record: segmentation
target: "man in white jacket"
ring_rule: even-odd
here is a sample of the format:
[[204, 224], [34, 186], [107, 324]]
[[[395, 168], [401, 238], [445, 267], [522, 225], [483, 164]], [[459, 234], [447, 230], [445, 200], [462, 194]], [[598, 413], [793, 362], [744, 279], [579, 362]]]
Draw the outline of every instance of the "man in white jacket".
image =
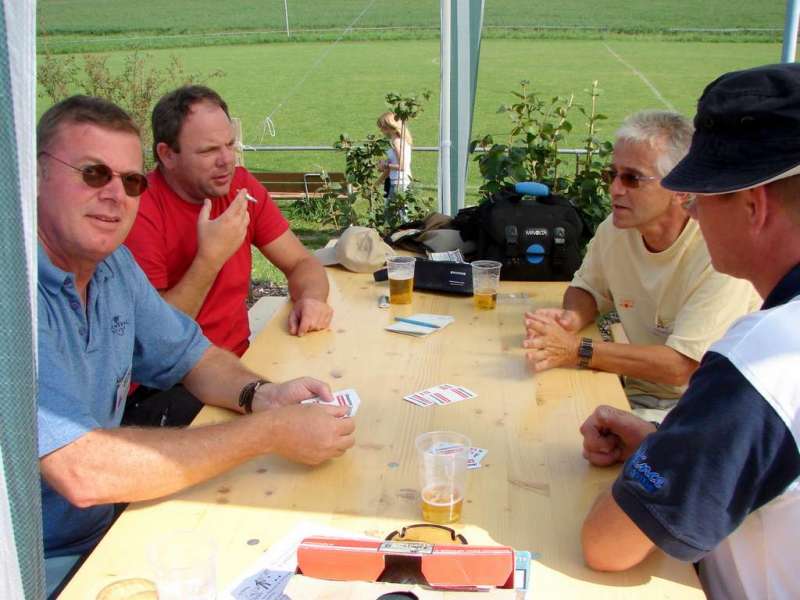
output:
[[716, 270], [751, 282], [765, 301], [760, 311], [742, 317], [708, 350], [679, 402], [659, 428], [628, 413], [601, 406], [582, 426], [585, 457], [598, 467], [626, 461], [611, 490], [601, 494], [585, 520], [582, 539], [586, 562], [597, 570], [624, 570], [640, 562], [656, 547], [679, 559], [699, 562], [699, 572], [706, 592], [712, 599], [769, 598], [776, 600], [800, 597], [800, 578], [796, 575], [799, 543], [795, 528], [800, 519], [800, 336], [796, 335], [800, 317], [800, 64], [779, 64], [725, 74], [710, 84], [699, 100], [690, 153], [661, 182], [666, 189], [697, 195], [686, 203], [691, 216], [698, 221]]

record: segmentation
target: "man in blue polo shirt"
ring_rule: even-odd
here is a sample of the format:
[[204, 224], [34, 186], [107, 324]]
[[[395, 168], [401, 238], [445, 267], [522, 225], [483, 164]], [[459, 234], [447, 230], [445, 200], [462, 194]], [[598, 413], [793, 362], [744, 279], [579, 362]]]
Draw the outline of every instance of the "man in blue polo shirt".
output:
[[[354, 443], [352, 419], [342, 419], [345, 409], [298, 404], [301, 400], [317, 395], [332, 398], [326, 384], [308, 377], [273, 385], [242, 366], [235, 355], [210, 345], [195, 322], [162, 300], [122, 244], [135, 218], [140, 194], [146, 189], [139, 131], [126, 112], [105, 100], [77, 95], [53, 106], [42, 117], [37, 128], [38, 158], [38, 430], [48, 594], [53, 596], [59, 583], [95, 545], [113, 520], [114, 504], [156, 498], [203, 481], [258, 455], [274, 453], [312, 465], [342, 454]], [[122, 428], [120, 424], [131, 379], [159, 388], [168, 388], [180, 382], [203, 402], [251, 414], [229, 423], [186, 430]]]
[[585, 521], [582, 536], [584, 555], [589, 566], [601, 570], [624, 570], [640, 562], [656, 547], [681, 560], [699, 561], [699, 572], [706, 592], [712, 599], [769, 598], [774, 600], [800, 598], [797, 558], [800, 551], [796, 525], [800, 522], [800, 308], [800, 65], [785, 63], [725, 74], [710, 84], [699, 100], [690, 152], [661, 183], [667, 189], [694, 194], [687, 207], [700, 226], [716, 270], [751, 282], [765, 301], [760, 311], [740, 318], [706, 354], [679, 403], [658, 429], [630, 414], [600, 406], [582, 427], [584, 454], [591, 463], [601, 466], [626, 461], [612, 489], [599, 497]]

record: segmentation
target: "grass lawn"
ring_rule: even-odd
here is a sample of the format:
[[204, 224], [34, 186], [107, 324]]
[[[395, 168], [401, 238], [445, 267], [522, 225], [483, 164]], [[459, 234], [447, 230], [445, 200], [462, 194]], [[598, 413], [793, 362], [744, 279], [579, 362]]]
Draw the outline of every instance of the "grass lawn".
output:
[[[428, 89], [435, 93], [421, 116], [411, 126], [416, 145], [436, 146], [438, 142], [439, 45], [435, 40], [341, 43], [314, 69], [314, 63], [329, 47], [329, 43], [276, 44], [172, 49], [149, 51], [150, 65], [164, 66], [173, 54], [180, 57], [189, 73], [223, 69], [226, 75], [210, 82], [227, 100], [234, 115], [242, 117], [245, 142], [275, 145], [331, 145], [343, 131], [357, 138], [377, 131], [374, 120], [385, 109], [384, 94], [394, 90], [404, 93]], [[671, 107], [690, 115], [703, 86], [723, 72], [779, 60], [780, 45], [768, 43], [702, 43], [632, 40], [487, 40], [483, 42], [473, 129], [474, 136], [491, 133], [501, 140], [508, 128], [507, 116], [497, 113], [498, 106], [512, 99], [510, 92], [525, 78], [545, 97], [574, 93], [581, 103], [592, 80], [599, 80], [601, 88], [600, 110], [610, 118], [599, 135], [610, 138], [624, 116], [638, 109]], [[343, 171], [343, 157], [335, 152], [268, 153], [247, 153], [246, 165], [255, 169], [309, 171], [322, 167], [330, 171]], [[436, 188], [436, 153], [414, 153], [413, 173], [423, 184]], [[573, 112], [574, 133], [566, 145], [578, 145], [582, 132], [580, 114]], [[262, 137], [262, 121], [271, 113], [278, 135]], [[125, 52], [111, 53], [111, 65], [121, 65]], [[474, 169], [470, 169], [470, 186], [480, 184]], [[41, 113], [50, 103], [43, 99], [37, 108]]]
[[[290, 26], [293, 30], [332, 28], [338, 32], [369, 6], [356, 27], [400, 27], [413, 39], [380, 41], [351, 38], [385, 35], [360, 29], [342, 42], [253, 43], [252, 31], [283, 28], [283, 3], [276, 0], [176, 0], [170, 3], [153, 0], [128, 1], [42, 0], [38, 3], [39, 51], [59, 52], [71, 48], [96, 49], [109, 44], [131, 48], [152, 44], [176, 47], [147, 51], [147, 65], [161, 69], [176, 55], [189, 73], [207, 73], [220, 68], [225, 74], [208, 82], [225, 97], [234, 116], [242, 117], [245, 143], [272, 145], [332, 145], [343, 132], [356, 139], [377, 131], [374, 119], [385, 110], [384, 97], [387, 92], [413, 93], [427, 88], [434, 93], [423, 113], [411, 126], [416, 146], [438, 145], [439, 95], [439, 3], [434, 0], [329, 0], [324, 3], [289, 1]], [[644, 108], [672, 108], [690, 116], [703, 87], [722, 72], [780, 60], [780, 43], [773, 41], [743, 42], [750, 34], [732, 33], [728, 42], [715, 33], [712, 41], [681, 41], [665, 31], [671, 28], [782, 28], [785, 4], [782, 0], [755, 3], [733, 0], [604, 1], [587, 11], [585, 0], [547, 0], [533, 5], [522, 0], [493, 0], [487, 3], [472, 137], [491, 133], [501, 142], [509, 129], [507, 117], [496, 112], [499, 105], [512, 101], [511, 93], [523, 78], [544, 98], [574, 93], [578, 103], [585, 102], [591, 81], [598, 80], [602, 91], [599, 108], [608, 118], [598, 135], [609, 139], [625, 115]], [[343, 171], [343, 155], [335, 152], [261, 152], [246, 154], [246, 166], [256, 170]], [[414, 152], [414, 176], [435, 195], [437, 154]], [[310, 248], [324, 244], [331, 232], [319, 232], [319, 225], [292, 218], [292, 226]], [[554, 35], [583, 39], [552, 39], [551, 33], [509, 33], [492, 27], [532, 25], [579, 28]], [[257, 252], [253, 272], [257, 279], [280, 280], [279, 275]], [[572, 115], [573, 133], [564, 146], [579, 146], [584, 122], [576, 109]], [[131, 49], [109, 52], [109, 64], [119, 70]], [[469, 168], [468, 181], [471, 202], [480, 183], [477, 168]], [[602, 27], [638, 35], [618, 35], [587, 32], [581, 27]], [[270, 114], [276, 126], [276, 136], [263, 135], [263, 120]], [[37, 107], [40, 115], [51, 103], [42, 97]], [[216, 36], [227, 45], [203, 46]], [[762, 39], [778, 39], [771, 33]]]
[[[283, 1], [276, 0], [176, 0], [169, 2], [158, 0], [102, 0], [40, 0], [37, 4], [38, 30], [40, 34], [47, 33], [56, 44], [59, 37], [118, 36], [128, 45], [144, 43], [130, 38], [158, 34], [161, 44], [180, 45], [218, 42], [187, 37], [193, 34], [224, 33], [229, 37], [237, 32], [274, 30], [284, 32], [285, 26]], [[487, 28], [528, 26], [575, 28], [571, 35], [579, 34], [585, 28], [600, 28], [628, 32], [653, 32], [673, 29], [722, 28], [782, 28], [785, 9], [784, 0], [763, 0], [757, 3], [744, 0], [624, 0], [599, 0], [587, 11], [587, 0], [544, 0], [534, 3], [524, 0], [492, 0], [485, 5], [484, 22]], [[329, 0], [323, 3], [306, 0], [289, 0], [288, 5], [289, 28], [296, 34], [305, 30], [333, 29], [338, 33], [353, 23], [358, 35], [366, 35], [369, 28], [439, 29], [440, 3], [436, 0]], [[285, 33], [281, 33], [276, 39], [285, 39]]]

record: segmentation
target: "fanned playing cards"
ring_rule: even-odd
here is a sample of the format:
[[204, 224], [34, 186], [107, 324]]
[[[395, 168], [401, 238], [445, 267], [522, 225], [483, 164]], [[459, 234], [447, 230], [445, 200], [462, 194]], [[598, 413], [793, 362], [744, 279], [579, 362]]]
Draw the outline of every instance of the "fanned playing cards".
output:
[[360, 405], [360, 398], [355, 390], [351, 388], [339, 391], [333, 393], [333, 400], [329, 401], [324, 401], [319, 397], [315, 397], [301, 401], [301, 404], [315, 403], [325, 406], [343, 406], [349, 408], [346, 417], [354, 417]]
[[478, 395], [465, 387], [449, 384], [440, 384], [412, 394], [405, 396], [404, 400], [421, 407], [437, 405], [441, 406], [451, 404], [465, 400], [474, 398]]

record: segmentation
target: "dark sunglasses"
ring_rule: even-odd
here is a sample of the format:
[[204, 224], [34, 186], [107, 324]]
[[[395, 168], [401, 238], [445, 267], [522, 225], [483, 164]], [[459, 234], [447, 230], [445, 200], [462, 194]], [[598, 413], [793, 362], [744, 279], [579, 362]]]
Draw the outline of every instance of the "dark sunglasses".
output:
[[144, 174], [134, 172], [126, 173], [119, 173], [114, 171], [106, 165], [101, 163], [88, 165], [83, 167], [77, 167], [66, 162], [58, 158], [47, 152], [40, 152], [39, 155], [45, 155], [52, 159], [81, 173], [84, 183], [93, 188], [101, 188], [109, 183], [115, 175], [120, 177], [126, 194], [133, 197], [139, 196], [147, 189], [148, 183]]
[[603, 180], [610, 186], [617, 177], [618, 177], [622, 185], [627, 188], [635, 189], [640, 187], [640, 182], [645, 181], [656, 180], [660, 178], [653, 176], [647, 176], [626, 172], [621, 173], [614, 169], [607, 169], [603, 171]]

